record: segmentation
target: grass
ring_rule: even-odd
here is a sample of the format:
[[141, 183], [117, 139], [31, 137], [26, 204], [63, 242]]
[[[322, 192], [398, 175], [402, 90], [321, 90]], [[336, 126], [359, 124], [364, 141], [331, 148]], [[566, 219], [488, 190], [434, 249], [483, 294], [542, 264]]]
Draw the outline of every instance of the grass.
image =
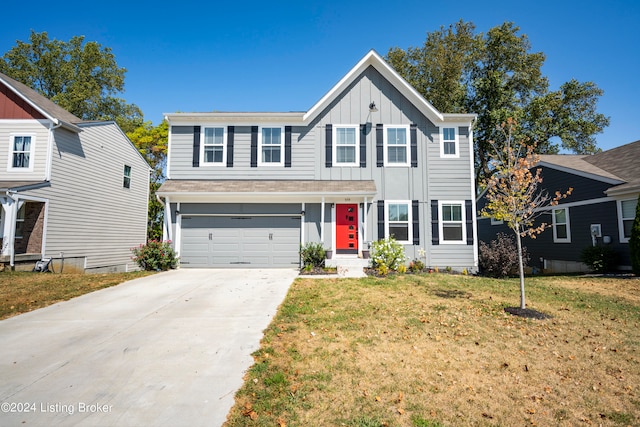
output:
[[24, 272], [0, 272], [0, 320], [43, 307], [97, 290], [119, 284], [133, 279], [151, 274], [151, 272], [139, 272], [96, 274], [59, 274]]
[[542, 426], [602, 425], [609, 426], [640, 425], [640, 280], [573, 277], [527, 278], [527, 294], [529, 307], [553, 316], [546, 320], [525, 319], [507, 314], [503, 308], [519, 304], [518, 280], [500, 280], [454, 275], [434, 274], [419, 276], [406, 275], [380, 279], [297, 279], [265, 334], [260, 349], [254, 353], [255, 364], [247, 373], [225, 426], [410, 426], [414, 427], [535, 425]]

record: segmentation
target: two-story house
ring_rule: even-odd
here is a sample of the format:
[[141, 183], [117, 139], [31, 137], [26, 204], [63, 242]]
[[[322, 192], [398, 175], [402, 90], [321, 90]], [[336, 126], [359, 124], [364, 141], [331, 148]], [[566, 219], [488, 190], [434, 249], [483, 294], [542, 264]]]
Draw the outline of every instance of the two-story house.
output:
[[53, 271], [122, 271], [138, 268], [131, 260], [131, 248], [145, 242], [146, 238], [148, 195], [150, 167], [134, 146], [114, 122], [85, 122], [25, 85], [0, 73], [0, 264], [12, 267], [32, 268], [38, 259], [53, 258]]
[[165, 238], [172, 240], [183, 267], [224, 267], [243, 266], [282, 267], [299, 266], [299, 246], [308, 242], [321, 242], [334, 258], [366, 257], [370, 242], [390, 236], [403, 243], [408, 259], [421, 258], [428, 265], [473, 271], [477, 269], [475, 198], [473, 166], [472, 114], [444, 114], [438, 111], [411, 86], [374, 51], [370, 51], [337, 84], [306, 112], [214, 112], [165, 114], [170, 125], [167, 179], [158, 192], [165, 204]]

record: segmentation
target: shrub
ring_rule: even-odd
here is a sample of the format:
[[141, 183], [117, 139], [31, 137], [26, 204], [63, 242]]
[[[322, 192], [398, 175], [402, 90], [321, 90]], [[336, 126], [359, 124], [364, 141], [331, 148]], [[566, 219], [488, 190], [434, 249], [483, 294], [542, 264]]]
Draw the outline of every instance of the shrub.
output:
[[169, 269], [173, 269], [177, 267], [178, 259], [173, 248], [172, 249], [170, 241], [163, 241], [151, 240], [145, 244], [131, 250], [134, 255], [132, 259], [137, 263], [140, 268], [151, 271], [165, 271]]
[[392, 237], [379, 240], [371, 243], [371, 258], [374, 269], [384, 266], [389, 270], [397, 270], [400, 264], [404, 264], [406, 257], [403, 246]]
[[582, 250], [581, 255], [581, 261], [585, 263], [591, 270], [598, 273], [602, 273], [614, 270], [618, 261], [618, 255], [614, 250], [607, 246], [589, 246]]
[[636, 205], [636, 210], [634, 222], [633, 222], [629, 244], [630, 253], [632, 269], [636, 276], [640, 276], [640, 195], [638, 201]]
[[[515, 238], [504, 233], [498, 233], [496, 240], [491, 241], [488, 246], [485, 242], [480, 241], [479, 252], [479, 266], [483, 274], [492, 277], [499, 278], [506, 277], [517, 272], [518, 268], [518, 253]], [[530, 258], [525, 246], [523, 249], [523, 264], [526, 266]]]
[[413, 272], [414, 273], [418, 273], [423, 271], [425, 266], [423, 262], [419, 259], [415, 259], [409, 263], [409, 271]]
[[322, 267], [324, 264], [326, 256], [326, 252], [321, 243], [309, 242], [302, 246], [301, 244], [300, 253], [302, 260], [303, 266]]

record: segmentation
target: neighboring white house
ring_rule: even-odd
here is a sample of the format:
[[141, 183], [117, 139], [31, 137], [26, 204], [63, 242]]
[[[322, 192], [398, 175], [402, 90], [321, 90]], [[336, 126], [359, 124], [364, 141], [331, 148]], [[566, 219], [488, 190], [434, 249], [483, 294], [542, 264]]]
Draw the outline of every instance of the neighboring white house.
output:
[[157, 193], [166, 205], [165, 238], [172, 239], [183, 267], [278, 267], [299, 265], [300, 244], [319, 242], [337, 258], [367, 257], [370, 242], [392, 235], [402, 243], [409, 259], [420, 257], [428, 265], [475, 271], [477, 267], [477, 251], [472, 124], [475, 114], [444, 114], [438, 111], [413, 88], [374, 51], [370, 51], [307, 112], [230, 113], [226, 112], [165, 114], [170, 125], [167, 179]]
[[124, 271], [137, 268], [131, 259], [130, 249], [146, 241], [148, 195], [150, 167], [115, 122], [84, 122], [25, 85], [0, 73], [0, 264], [30, 268], [41, 258], [53, 258], [53, 269], [59, 271], [63, 264], [66, 271]]

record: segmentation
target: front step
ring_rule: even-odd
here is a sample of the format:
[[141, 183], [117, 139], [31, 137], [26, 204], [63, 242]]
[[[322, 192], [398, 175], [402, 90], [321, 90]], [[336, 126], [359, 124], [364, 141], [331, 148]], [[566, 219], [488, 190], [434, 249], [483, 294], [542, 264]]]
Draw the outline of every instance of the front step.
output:
[[340, 277], [359, 278], [367, 276], [363, 269], [369, 267], [370, 263], [370, 259], [354, 258], [333, 258], [331, 259], [325, 259], [325, 267], [336, 267], [339, 278]]

